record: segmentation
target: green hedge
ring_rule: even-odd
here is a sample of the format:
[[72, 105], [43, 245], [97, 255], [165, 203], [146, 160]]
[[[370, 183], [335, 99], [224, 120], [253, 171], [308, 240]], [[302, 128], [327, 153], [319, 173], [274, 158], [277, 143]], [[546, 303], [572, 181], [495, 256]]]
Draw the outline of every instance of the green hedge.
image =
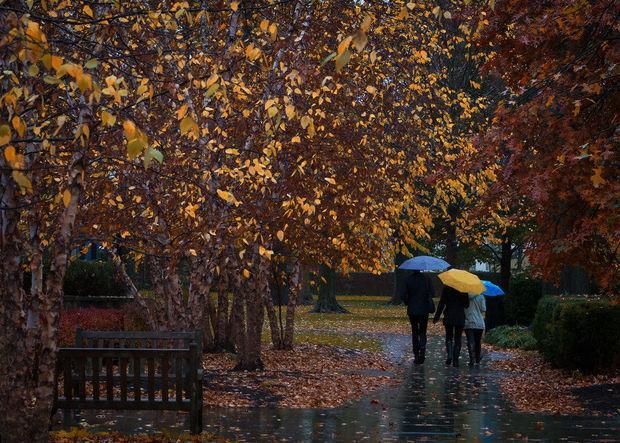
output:
[[518, 325], [529, 326], [534, 318], [539, 300], [542, 296], [542, 283], [537, 280], [526, 278], [515, 279], [511, 282], [509, 294], [505, 296], [505, 315], [506, 323], [513, 325]]
[[120, 280], [116, 278], [112, 264], [105, 261], [91, 261], [77, 260], [70, 263], [65, 274], [64, 285], [64, 294], [74, 296], [87, 296], [100, 297], [115, 296], [120, 297], [126, 295], [126, 289]]
[[526, 350], [533, 350], [537, 348], [537, 343], [529, 329], [521, 326], [517, 326], [501, 325], [487, 332], [485, 336], [485, 341], [490, 344], [503, 348], [516, 348]]
[[538, 342], [540, 351], [554, 366], [571, 369], [578, 369], [586, 373], [602, 372], [620, 368], [620, 305], [613, 305], [605, 300], [563, 299], [552, 296], [546, 296], [540, 300], [532, 328], [534, 336]]

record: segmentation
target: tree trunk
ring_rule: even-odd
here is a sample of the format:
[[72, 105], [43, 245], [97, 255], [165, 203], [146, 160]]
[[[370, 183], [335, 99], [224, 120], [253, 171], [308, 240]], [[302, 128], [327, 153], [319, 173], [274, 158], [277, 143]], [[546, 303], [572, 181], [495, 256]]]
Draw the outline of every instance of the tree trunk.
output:
[[447, 227], [446, 244], [446, 260], [451, 266], [456, 267], [458, 263], [458, 245], [456, 231], [456, 226], [453, 222], [449, 222]]
[[218, 284], [218, 295], [215, 338], [216, 351], [222, 351], [228, 348], [229, 340], [228, 333], [227, 335], [228, 325], [229, 304], [228, 297], [229, 281], [227, 273], [222, 270]]
[[300, 276], [301, 272], [299, 261], [295, 260], [288, 278], [289, 298], [287, 306], [286, 323], [284, 337], [283, 349], [293, 349], [295, 312], [297, 301], [301, 288]]
[[264, 303], [265, 297], [270, 297], [269, 286], [269, 265], [268, 260], [264, 259], [255, 253], [255, 259], [258, 263], [255, 272], [250, 279], [240, 283], [238, 289], [243, 295], [245, 314], [245, 328], [240, 328], [241, 335], [238, 356], [238, 360], [235, 370], [243, 370], [252, 371], [265, 369], [261, 358], [262, 340], [262, 328], [264, 320]]
[[[58, 226], [51, 247], [52, 264], [44, 289], [39, 278], [41, 245], [39, 244], [29, 264], [34, 265], [32, 293], [27, 294], [23, 288], [23, 274], [20, 245], [24, 245], [18, 227], [19, 211], [3, 211], [1, 223], [0, 254], [0, 385], [0, 440], [4, 442], [47, 442], [52, 403], [55, 371], [57, 331], [63, 292], [63, 284], [79, 201], [83, 187], [85, 149], [84, 145], [73, 156], [65, 188], [70, 194], [69, 202], [59, 215]], [[4, 207], [12, 208], [16, 207], [14, 198], [15, 185], [4, 172], [1, 177], [2, 203]], [[90, 111], [84, 106], [80, 113], [80, 122], [86, 122]], [[30, 232], [30, 242], [38, 242], [38, 236]]]
[[301, 265], [301, 286], [300, 293], [298, 297], [298, 304], [300, 305], [309, 306], [315, 303], [314, 302], [310, 282], [310, 272], [305, 265]]
[[318, 299], [312, 312], [317, 313], [347, 313], [349, 312], [338, 303], [335, 293], [335, 271], [327, 265], [320, 265], [319, 286], [319, 292]]
[[272, 344], [274, 349], [282, 349], [284, 345], [284, 339], [283, 332], [280, 326], [279, 326], [272, 297], [265, 297], [265, 308], [267, 312], [269, 323]]
[[204, 311], [203, 336], [203, 352], [214, 352], [215, 348], [215, 308], [212, 300], [210, 294], [207, 297], [205, 306], [204, 307], [205, 313]]
[[387, 303], [390, 305], [399, 305], [403, 303], [402, 299], [401, 297], [404, 283], [408, 274], [406, 270], [400, 270], [398, 267], [408, 258], [399, 252], [396, 255], [394, 259], [394, 264], [393, 279], [394, 285], [391, 300]]

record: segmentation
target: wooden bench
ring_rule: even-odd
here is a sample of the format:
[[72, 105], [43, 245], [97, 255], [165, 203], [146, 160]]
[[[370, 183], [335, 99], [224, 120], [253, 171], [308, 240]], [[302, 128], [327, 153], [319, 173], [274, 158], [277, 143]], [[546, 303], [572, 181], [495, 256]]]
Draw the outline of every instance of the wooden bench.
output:
[[53, 412], [62, 408], [65, 412], [76, 409], [151, 410], [172, 410], [189, 412], [191, 434], [199, 434], [202, 430], [202, 378], [200, 333], [190, 332], [134, 332], [78, 331], [75, 348], [59, 348], [57, 359]]

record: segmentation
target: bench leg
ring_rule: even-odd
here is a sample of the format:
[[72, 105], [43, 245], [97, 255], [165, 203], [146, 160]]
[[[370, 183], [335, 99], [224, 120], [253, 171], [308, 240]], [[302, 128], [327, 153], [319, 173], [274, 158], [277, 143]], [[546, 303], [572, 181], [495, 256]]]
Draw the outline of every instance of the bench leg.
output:
[[74, 424], [73, 423], [73, 411], [70, 409], [63, 409], [63, 426], [65, 427], [69, 427]]
[[193, 397], [191, 401], [190, 420], [190, 433], [193, 435], [198, 435], [202, 433], [203, 426], [202, 417], [202, 386], [201, 381], [195, 384], [192, 394]]

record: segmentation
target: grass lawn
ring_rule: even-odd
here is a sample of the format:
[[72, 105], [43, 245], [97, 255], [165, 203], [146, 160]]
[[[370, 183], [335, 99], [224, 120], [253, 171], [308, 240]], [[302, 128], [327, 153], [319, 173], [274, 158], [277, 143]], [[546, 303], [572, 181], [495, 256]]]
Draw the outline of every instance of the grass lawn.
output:
[[[313, 306], [298, 306], [295, 321], [295, 343], [331, 345], [344, 348], [377, 351], [381, 349], [379, 339], [371, 337], [373, 334], [389, 332], [394, 333], [408, 333], [409, 325], [404, 306], [392, 306], [387, 304], [391, 297], [343, 295], [337, 297], [338, 302], [351, 313], [345, 314], [312, 313]], [[267, 323], [264, 329], [264, 341], [270, 341], [270, 333]], [[286, 315], [286, 307], [282, 307], [282, 317]], [[279, 310], [276, 306], [276, 316]]]

